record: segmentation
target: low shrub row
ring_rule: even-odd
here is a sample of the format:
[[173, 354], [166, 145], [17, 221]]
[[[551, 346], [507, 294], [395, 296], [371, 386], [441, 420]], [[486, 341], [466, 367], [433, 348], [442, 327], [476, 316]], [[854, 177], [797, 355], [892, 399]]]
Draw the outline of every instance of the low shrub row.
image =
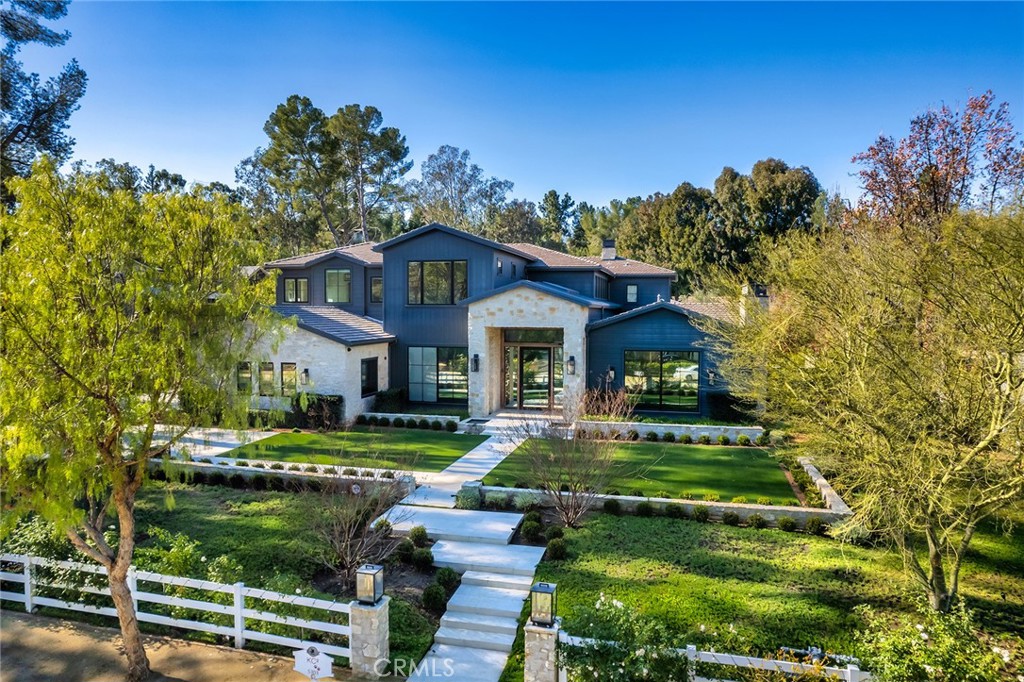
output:
[[[762, 433], [752, 440], [747, 434], [739, 434], [734, 443], [728, 436], [723, 434], [714, 439], [709, 434], [703, 434], [695, 438], [689, 433], [684, 433], [678, 436], [674, 432], [668, 431], [662, 434], [655, 431], [648, 431], [643, 436], [644, 440], [651, 442], [657, 442], [710, 445], [715, 444], [723, 446], [735, 445], [744, 446], [756, 445], [763, 447], [771, 445], [771, 437], [766, 433]], [[606, 432], [600, 429], [590, 430], [579, 428], [574, 432], [577, 438], [584, 439], [638, 441], [642, 436], [636, 429], [630, 429], [624, 432], [612, 428]]]
[[454, 432], [458, 429], [458, 423], [454, 420], [448, 420], [442, 424], [439, 420], [429, 420], [422, 418], [418, 420], [411, 418], [396, 417], [392, 420], [388, 417], [379, 417], [375, 415], [368, 416], [360, 413], [355, 419], [356, 425], [417, 429]]
[[[202, 469], [182, 469], [168, 473], [167, 469], [157, 466], [151, 470], [150, 475], [153, 480], [162, 481], [170, 480], [189, 485], [202, 485], [223, 486], [239, 489], [280, 491], [318, 491], [323, 489], [325, 479], [303, 478], [273, 475], [273, 473], [244, 476], [239, 473], [228, 473], [218, 470], [207, 471]], [[280, 463], [273, 463], [267, 468], [272, 471], [282, 471], [316, 473], [327, 475], [337, 475], [339, 471], [338, 467], [294, 464], [286, 466]], [[340, 471], [343, 476], [360, 476], [367, 478], [395, 479], [395, 471], [383, 471], [379, 473], [369, 470], [358, 471], [352, 468], [346, 468]], [[266, 468], [260, 463], [249, 464], [243, 460], [236, 460], [235, 466], [246, 466], [262, 469]], [[208, 460], [196, 459], [196, 463], [208, 463]]]
[[546, 558], [550, 560], [560, 560], [565, 559], [567, 555], [564, 537], [564, 529], [558, 525], [545, 525], [542, 514], [539, 510], [534, 509], [525, 514], [519, 530], [522, 538], [534, 544], [544, 543], [546, 547]]
[[[661, 513], [668, 518], [688, 519], [705, 524], [710, 521], [710, 508], [705, 505], [695, 505], [690, 515], [684, 506], [679, 504], [667, 504]], [[828, 527], [821, 518], [815, 517], [807, 519], [802, 530], [808, 534], [823, 535]], [[658, 507], [647, 501], [641, 501], [634, 507], [634, 515], [641, 517], [651, 517], [659, 515]], [[781, 516], [776, 519], [776, 524], [779, 529], [786, 532], [796, 532], [801, 530], [797, 521], [790, 516]], [[746, 517], [746, 526], [763, 530], [769, 526], [768, 520], [760, 514], [755, 513]], [[619, 516], [625, 512], [619, 500], [609, 499], [603, 502], [603, 513]], [[733, 526], [741, 526], [741, 517], [735, 511], [725, 511], [722, 516], [722, 523]]]

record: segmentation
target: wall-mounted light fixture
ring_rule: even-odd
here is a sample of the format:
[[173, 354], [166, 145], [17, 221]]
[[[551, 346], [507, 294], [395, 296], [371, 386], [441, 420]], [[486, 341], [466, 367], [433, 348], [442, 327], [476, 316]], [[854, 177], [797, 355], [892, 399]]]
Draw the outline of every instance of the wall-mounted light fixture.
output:
[[473, 354], [471, 361], [471, 372], [478, 372], [480, 364], [479, 354]]
[[309, 385], [309, 368], [304, 368], [300, 375], [300, 381], [301, 385]]
[[576, 374], [576, 361], [574, 356], [570, 355], [566, 364], [566, 370], [567, 374], [571, 376]]
[[712, 386], [715, 385], [717, 376], [715, 370], [708, 370], [708, 384]]
[[609, 366], [606, 374], [609, 385], [615, 381], [616, 373], [614, 367]]

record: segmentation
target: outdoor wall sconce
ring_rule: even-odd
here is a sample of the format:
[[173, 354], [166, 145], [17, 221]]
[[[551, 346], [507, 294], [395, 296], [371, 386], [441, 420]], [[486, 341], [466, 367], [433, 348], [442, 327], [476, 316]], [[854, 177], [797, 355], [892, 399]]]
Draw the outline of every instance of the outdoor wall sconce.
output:
[[360, 603], [370, 605], [378, 603], [383, 596], [384, 587], [383, 582], [383, 566], [372, 564], [366, 564], [357, 569], [356, 580], [356, 595], [357, 599]]
[[576, 361], [574, 356], [570, 355], [566, 364], [566, 370], [567, 374], [571, 376], [576, 374]]
[[471, 372], [478, 372], [480, 363], [479, 354], [473, 354], [471, 361]]
[[709, 385], [715, 385], [716, 381], [716, 372], [712, 370], [708, 370], [708, 381]]
[[305, 386], [309, 384], [309, 368], [304, 368], [300, 375], [300, 383]]
[[614, 367], [609, 366], [606, 374], [608, 383], [610, 384], [614, 382], [616, 374]]
[[536, 626], [550, 627], [555, 623], [556, 607], [556, 584], [552, 583], [538, 582], [531, 589], [531, 622]]

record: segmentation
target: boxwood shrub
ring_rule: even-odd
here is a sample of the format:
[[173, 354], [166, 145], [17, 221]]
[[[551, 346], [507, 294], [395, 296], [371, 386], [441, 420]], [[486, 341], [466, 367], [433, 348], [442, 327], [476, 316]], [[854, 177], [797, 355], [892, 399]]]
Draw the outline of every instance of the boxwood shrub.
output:
[[383, 427], [387, 427], [391, 425], [391, 420], [387, 417], [380, 417], [378, 423], [379, 426]]
[[555, 561], [567, 559], [568, 554], [566, 542], [564, 538], [556, 538], [547, 543], [546, 559]]
[[426, 418], [421, 418], [418, 422], [418, 427], [425, 430], [430, 428], [431, 426], [430, 422]]
[[606, 499], [603, 504], [603, 511], [616, 516], [620, 515], [622, 511], [621, 503], [617, 500], [613, 499]]
[[432, 552], [429, 548], [422, 547], [414, 550], [411, 556], [411, 563], [419, 572], [429, 572], [433, 565], [434, 559]]
[[678, 519], [685, 519], [686, 515], [685, 506], [678, 504], [669, 504], [665, 506], [665, 516]]
[[645, 439], [650, 442], [656, 442], [659, 440], [659, 436], [657, 432], [653, 431], [648, 431], [645, 436]]
[[680, 438], [680, 442], [684, 444], [693, 444], [693, 439], [692, 435], [688, 433], [683, 433]]
[[727, 525], [734, 526], [738, 526], [740, 522], [740, 516], [735, 512], [731, 511], [727, 511], [723, 513], [722, 522]]
[[649, 502], [647, 500], [640, 502], [636, 505], [635, 512], [637, 516], [646, 517], [650, 517], [655, 515], [655, 510], [653, 505]]
[[727, 446], [731, 444], [730, 438], [727, 435], [723, 434], [718, 436], [717, 441], [721, 446]]
[[745, 434], [742, 434], [737, 437], [737, 444], [741, 446], [747, 446], [751, 445], [751, 440], [749, 436]]
[[355, 423], [358, 425], [366, 425], [368, 422], [368, 417], [364, 414], [358, 414], [355, 419]]
[[693, 520], [702, 523], [708, 522], [710, 518], [710, 511], [708, 507], [704, 505], [695, 505], [693, 511]]
[[763, 529], [767, 527], [768, 523], [766, 519], [759, 514], [751, 514], [747, 519], [747, 525], [752, 528]]
[[422, 604], [424, 609], [435, 614], [441, 614], [445, 611], [448, 598], [447, 590], [437, 582], [433, 582], [424, 589], [422, 595]]
[[782, 516], [777, 519], [777, 525], [779, 529], [788, 532], [793, 532], [797, 530], [797, 523], [792, 517], [786, 516]]
[[406, 424], [405, 419], [401, 417], [397, 417], [393, 420], [392, 425], [397, 428], [403, 428]]
[[662, 439], [665, 442], [675, 442], [676, 438], [674, 432], [668, 431], [663, 434]]
[[453, 433], [458, 429], [458, 425], [456, 421], [452, 420], [447, 420], [445, 424], [445, 429], [449, 432]]
[[702, 434], [698, 439], [698, 443], [704, 445], [708, 445], [712, 442], [710, 436], [706, 434]]

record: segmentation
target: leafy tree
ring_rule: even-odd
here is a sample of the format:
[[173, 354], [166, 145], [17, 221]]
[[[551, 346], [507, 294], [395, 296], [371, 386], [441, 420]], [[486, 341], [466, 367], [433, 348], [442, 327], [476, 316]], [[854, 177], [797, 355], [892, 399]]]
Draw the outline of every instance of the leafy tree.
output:
[[[185, 190], [186, 180], [179, 174], [170, 172], [165, 169], [157, 170], [151, 164], [145, 176], [138, 167], [126, 162], [118, 162], [110, 158], [102, 160], [96, 164], [96, 169], [112, 183], [112, 187], [127, 190], [134, 194], [168, 192]], [[78, 163], [75, 168], [81, 171], [85, 168], [84, 164]]]
[[251, 156], [243, 160], [235, 169], [236, 188], [235, 196], [246, 208], [251, 218], [248, 224], [257, 240], [266, 245], [273, 256], [293, 255], [326, 247], [334, 239], [323, 240], [319, 217], [304, 210], [305, 206], [299, 195], [279, 190], [279, 184], [271, 182], [271, 172], [261, 161], [265, 150], [258, 148]]
[[334, 246], [342, 246], [348, 243], [349, 232], [346, 227], [352, 218], [347, 211], [339, 142], [328, 130], [328, 117], [306, 97], [292, 95], [272, 113], [264, 127], [270, 143], [259, 155], [258, 160], [269, 172], [265, 179], [286, 206], [285, 210], [297, 217], [296, 222], [303, 225], [313, 225], [329, 234]]
[[411, 168], [413, 162], [405, 160], [409, 151], [404, 137], [396, 127], [382, 127], [383, 118], [379, 110], [372, 106], [362, 107], [356, 103], [338, 109], [328, 122], [327, 131], [336, 138], [340, 157], [340, 168], [345, 180], [345, 191], [351, 214], [358, 223], [349, 228], [359, 233], [361, 241], [367, 241], [372, 218], [376, 213], [393, 207], [403, 194], [401, 179]]
[[612, 200], [608, 207], [594, 207], [582, 201], [578, 207], [578, 222], [576, 222], [570, 242], [570, 253], [582, 256], [600, 254], [603, 239], [616, 237], [620, 226], [625, 219], [641, 202], [641, 197], [633, 197], [624, 201]]
[[[127, 580], [136, 540], [134, 509], [137, 494], [148, 478], [148, 464], [165, 456], [191, 426], [220, 414], [227, 423], [243, 420], [248, 401], [233, 391], [236, 360], [247, 355], [256, 336], [268, 323], [273, 281], [250, 282], [240, 266], [262, 261], [262, 254], [235, 236], [245, 211], [222, 197], [183, 192], [142, 195], [113, 187], [109, 176], [81, 172], [61, 177], [51, 160], [38, 161], [30, 178], [11, 181], [18, 205], [8, 222], [9, 242], [0, 264], [0, 462], [4, 500], [3, 531], [10, 531], [22, 516], [33, 512], [59, 528], [81, 553], [107, 569], [109, 587], [121, 627], [130, 680], [145, 680], [150, 673]], [[116, 517], [116, 538], [104, 537], [110, 516]]]
[[567, 193], [560, 196], [553, 188], [544, 195], [539, 208], [544, 233], [540, 244], [546, 247], [565, 251], [565, 240], [571, 237], [574, 220], [576, 216], [574, 199]]
[[514, 200], [500, 206], [490, 206], [487, 212], [485, 235], [489, 238], [498, 242], [511, 243], [520, 242], [544, 245], [545, 226], [537, 214], [537, 209], [535, 203], [524, 200]]
[[421, 164], [421, 179], [410, 185], [418, 215], [422, 221], [440, 223], [479, 234], [484, 231], [484, 224], [489, 211], [504, 205], [508, 193], [512, 191], [513, 182], [492, 177], [486, 177], [479, 166], [470, 162], [470, 151], [443, 144]]
[[[1024, 317], [1024, 211], [1020, 207], [995, 217], [956, 213], [939, 226], [909, 224], [899, 231], [865, 222], [856, 232], [790, 233], [768, 257], [762, 274], [774, 298], [768, 309], [752, 304], [743, 307], [749, 325], [710, 325], [722, 341], [723, 375], [735, 393], [765, 407], [765, 419], [785, 423], [808, 438], [804, 447], [830, 471], [854, 511], [853, 522], [835, 532], [865, 529], [888, 541], [898, 551], [935, 610], [948, 610], [958, 596], [961, 565], [979, 523], [1010, 506], [1020, 506], [1024, 492]], [[736, 291], [745, 278], [736, 275], [731, 282]]]
[[896, 141], [892, 136], [882, 136], [865, 151], [854, 156], [853, 161], [863, 166], [859, 173], [865, 193], [859, 208], [866, 216], [893, 227], [926, 224], [938, 225], [942, 219], [960, 209], [979, 208], [993, 214], [1019, 197], [1024, 188], [1024, 146], [1013, 127], [1007, 102], [996, 105], [993, 93], [988, 91], [982, 95], [969, 98], [962, 112], [944, 105], [911, 119], [909, 136]]
[[[24, 72], [22, 63], [16, 59], [22, 45], [35, 42], [49, 47], [64, 45], [71, 35], [68, 31], [58, 32], [44, 25], [41, 21], [53, 21], [66, 16], [69, 0], [12, 0], [0, 7], [0, 31], [6, 42], [0, 54], [0, 160], [0, 179], [27, 175], [35, 158], [44, 153], [64, 162], [70, 155], [75, 140], [65, 134], [70, 116], [78, 107], [86, 88], [87, 76], [74, 59], [58, 75], [41, 82], [38, 74]], [[13, 198], [6, 186], [1, 186], [4, 203], [10, 206]]]

